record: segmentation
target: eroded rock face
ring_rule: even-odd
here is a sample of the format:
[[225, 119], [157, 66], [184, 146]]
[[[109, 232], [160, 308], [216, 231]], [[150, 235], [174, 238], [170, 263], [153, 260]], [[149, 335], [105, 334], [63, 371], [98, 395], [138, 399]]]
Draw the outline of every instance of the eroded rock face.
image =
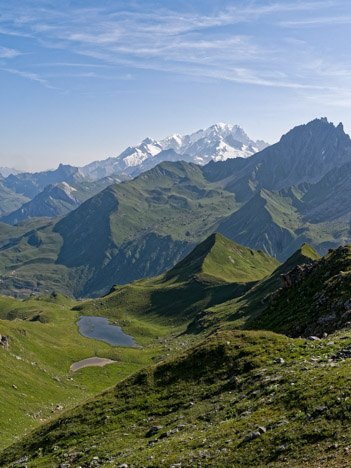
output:
[[4, 336], [0, 334], [0, 346], [4, 348], [5, 349], [9, 349], [9, 344], [8, 337], [6, 336]]
[[287, 273], [286, 274], [282, 274], [280, 275], [280, 279], [281, 285], [283, 289], [287, 289], [291, 287], [296, 283], [302, 280], [312, 272], [314, 266], [313, 263], [309, 263], [305, 264], [299, 265]]

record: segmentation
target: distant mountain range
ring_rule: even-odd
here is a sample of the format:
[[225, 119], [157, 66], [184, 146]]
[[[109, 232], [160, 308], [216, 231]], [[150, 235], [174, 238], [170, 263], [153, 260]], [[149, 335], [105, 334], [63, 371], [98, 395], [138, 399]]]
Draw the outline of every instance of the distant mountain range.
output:
[[180, 260], [198, 243], [215, 231], [238, 243], [267, 253], [283, 262], [306, 241], [323, 255], [330, 247], [351, 242], [350, 222], [351, 218], [351, 141], [341, 125], [335, 126], [324, 119], [317, 119], [305, 125], [298, 126], [282, 137], [279, 142], [250, 157], [230, 159], [201, 166], [183, 161], [165, 162], [129, 181], [111, 185], [59, 220], [27, 221], [16, 227], [0, 225], [0, 291], [9, 294], [47, 293], [54, 289], [78, 297], [103, 294], [115, 283], [124, 284], [139, 278], [161, 274]]
[[183, 160], [203, 165], [212, 160], [217, 161], [223, 161], [229, 158], [246, 158], [268, 146], [267, 142], [251, 140], [240, 126], [220, 123], [188, 135], [183, 136], [176, 134], [172, 135], [160, 141], [147, 138], [138, 145], [129, 147], [118, 156], [101, 161], [96, 161], [79, 169], [88, 177], [95, 179], [114, 174], [126, 173], [134, 177], [164, 161], [174, 161]]
[[[211, 160], [222, 160], [235, 157], [247, 157], [268, 145], [262, 141], [253, 142], [238, 125], [217, 124], [188, 136], [173, 135], [159, 142], [148, 138], [135, 147], [128, 147], [119, 157], [94, 162], [82, 168], [60, 164], [57, 169], [34, 173], [21, 173], [15, 170], [6, 168], [0, 168], [3, 177], [0, 176], [0, 221], [11, 224], [15, 224], [27, 218], [42, 217], [53, 217], [65, 214], [78, 206], [83, 201], [97, 193], [96, 187], [103, 188], [110, 184], [132, 178], [164, 161], [177, 161], [182, 160], [204, 164]], [[84, 182], [83, 196], [79, 196], [79, 189], [75, 184]], [[110, 181], [106, 178], [114, 176]], [[89, 185], [91, 181], [95, 182]]]
[[15, 225], [29, 218], [52, 217], [63, 216], [79, 206], [83, 202], [108, 186], [112, 184], [120, 183], [124, 178], [114, 175], [96, 181], [84, 180], [69, 183], [65, 182], [60, 182], [48, 185], [31, 200], [25, 203], [18, 209], [0, 218], [0, 222]]
[[6, 177], [12, 174], [18, 174], [22, 172], [20, 171], [12, 168], [4, 167], [0, 167], [0, 174], [2, 177]]

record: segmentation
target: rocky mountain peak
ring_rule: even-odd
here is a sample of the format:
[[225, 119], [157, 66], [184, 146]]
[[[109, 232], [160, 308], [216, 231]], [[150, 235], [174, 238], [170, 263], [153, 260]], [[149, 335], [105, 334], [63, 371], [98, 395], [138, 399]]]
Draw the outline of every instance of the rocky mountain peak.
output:
[[92, 178], [103, 177], [113, 174], [127, 173], [133, 177], [165, 160], [170, 160], [169, 150], [173, 150], [172, 160], [184, 160], [202, 165], [212, 160], [221, 161], [231, 158], [241, 157], [246, 158], [268, 146], [268, 144], [261, 140], [257, 141], [251, 140], [240, 126], [230, 124], [218, 123], [209, 127], [184, 136], [177, 134], [173, 134], [159, 141], [148, 137], [136, 146], [130, 146], [117, 157], [91, 163], [81, 169], [85, 175]]

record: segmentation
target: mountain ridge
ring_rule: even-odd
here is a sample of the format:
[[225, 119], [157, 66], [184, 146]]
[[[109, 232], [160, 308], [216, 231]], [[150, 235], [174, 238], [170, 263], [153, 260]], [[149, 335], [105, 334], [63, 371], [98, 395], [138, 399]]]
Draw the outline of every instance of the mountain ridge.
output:
[[79, 169], [87, 176], [93, 178], [105, 176], [112, 174], [125, 173], [136, 176], [146, 169], [150, 169], [160, 162], [170, 160], [183, 160], [203, 165], [210, 160], [224, 160], [228, 158], [248, 157], [267, 146], [265, 142], [259, 140], [255, 142], [248, 137], [240, 126], [226, 124], [216, 124], [203, 130], [199, 130], [189, 135], [182, 136], [174, 134], [159, 141], [147, 138], [137, 145], [129, 147], [116, 157], [110, 157], [105, 160], [95, 161]]
[[[336, 127], [322, 118], [292, 130], [288, 139], [295, 139], [294, 144], [286, 146], [284, 137], [280, 143], [246, 159], [240, 158], [200, 166], [182, 161], [163, 162], [132, 180], [110, 186], [61, 219], [52, 221], [34, 235], [29, 232], [23, 235], [22, 226], [16, 239], [1, 247], [0, 256], [1, 291], [7, 291], [15, 294], [19, 291], [48, 293], [47, 285], [56, 283], [63, 293], [80, 297], [105, 294], [114, 283], [127, 283], [146, 276], [157, 276], [173, 266], [213, 232], [218, 232], [233, 241], [256, 250], [262, 250], [281, 261], [285, 260], [303, 243], [311, 244], [321, 255], [337, 245], [351, 243], [350, 219], [351, 215], [349, 191], [345, 190], [349, 183], [348, 173], [351, 143], [341, 126]], [[303, 174], [302, 182], [275, 190], [278, 173], [284, 180], [291, 154], [295, 158], [291, 163], [292, 184], [299, 177], [300, 163], [312, 168], [307, 177]], [[270, 168], [279, 155], [280, 165], [271, 173]], [[46, 271], [46, 280], [39, 279], [39, 266]], [[324, 148], [328, 149], [328, 158], [323, 166]], [[340, 200], [344, 201], [342, 207], [332, 208]], [[316, 217], [323, 207], [322, 216]], [[329, 170], [334, 160], [336, 166]], [[315, 164], [321, 158], [321, 164]]]

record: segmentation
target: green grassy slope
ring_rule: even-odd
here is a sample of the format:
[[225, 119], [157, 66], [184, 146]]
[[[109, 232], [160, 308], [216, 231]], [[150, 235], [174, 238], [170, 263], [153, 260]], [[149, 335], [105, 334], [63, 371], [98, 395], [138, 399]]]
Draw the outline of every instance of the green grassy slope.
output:
[[67, 295], [71, 295], [72, 285], [80, 279], [76, 272], [72, 272], [65, 266], [56, 263], [57, 255], [62, 243], [62, 238], [57, 233], [53, 232], [54, 222], [47, 219], [26, 221], [20, 225], [11, 227], [5, 224], [0, 224], [0, 275], [0, 293], [21, 297], [27, 297], [31, 294], [48, 294], [56, 290]]
[[256, 249], [261, 249], [283, 262], [298, 249], [300, 245], [306, 242], [312, 245], [321, 252], [325, 253], [327, 248], [335, 246], [335, 242], [339, 245], [346, 236], [348, 228], [345, 221], [337, 223], [327, 223], [317, 224], [311, 223], [303, 215], [305, 207], [301, 201], [305, 191], [294, 187], [278, 191], [262, 190], [256, 194], [244, 205], [237, 211], [222, 221], [218, 227], [218, 231], [227, 237], [243, 245], [248, 245]]
[[128, 320], [130, 329], [133, 335], [133, 322], [138, 326], [139, 320], [148, 320], [152, 328], [154, 323], [171, 324], [185, 328], [194, 318], [196, 314], [214, 305], [242, 295], [259, 280], [271, 274], [279, 264], [276, 260], [263, 253], [238, 245], [218, 234], [213, 234], [195, 248], [187, 257], [166, 273], [157, 277], [140, 280], [124, 286], [115, 286], [110, 294], [101, 299], [88, 301], [76, 307], [83, 315], [100, 314], [115, 318], [117, 315], [122, 324], [124, 320]]
[[280, 264], [278, 261], [260, 251], [255, 251], [246, 247], [243, 247], [231, 241], [220, 234], [214, 233], [198, 246], [194, 250], [194, 251], [167, 273], [166, 277], [181, 276], [194, 274], [209, 275], [223, 280], [229, 282], [249, 282], [258, 280], [267, 275]]
[[[298, 265], [314, 262], [320, 259], [319, 255], [312, 247], [307, 244], [303, 244], [297, 251], [282, 264], [274, 270], [272, 274], [259, 281], [243, 295], [204, 310], [200, 317], [195, 318], [195, 324], [202, 329], [212, 330], [219, 328], [247, 328], [249, 324], [265, 310], [270, 301], [270, 295], [281, 287], [280, 280], [280, 275], [288, 272]], [[249, 328], [259, 329], [263, 326], [253, 326]], [[192, 326], [189, 330], [193, 331]], [[269, 329], [271, 327], [263, 327]]]
[[[83, 204], [76, 210], [54, 224], [49, 224], [38, 233], [39, 239], [35, 246], [28, 246], [28, 234], [20, 228], [15, 244], [6, 246], [0, 254], [0, 271], [3, 281], [0, 285], [0, 292], [9, 294], [22, 289], [19, 294], [27, 294], [30, 289], [44, 293], [55, 290], [78, 297], [90, 294], [97, 295], [106, 293], [114, 283], [127, 283], [137, 278], [160, 274], [172, 266], [198, 243], [214, 231], [220, 219], [238, 208], [233, 195], [206, 181], [199, 166], [182, 162], [162, 164], [134, 180], [111, 186]], [[28, 278], [26, 261], [31, 261], [31, 278]], [[16, 270], [16, 281], [11, 277], [12, 270]]]
[[333, 336], [333, 342], [322, 341], [317, 350], [314, 343], [306, 344], [304, 340], [291, 339], [268, 332], [232, 332], [224, 331], [213, 335], [182, 355], [142, 370], [82, 405], [55, 418], [0, 454], [1, 466], [7, 466], [23, 456], [28, 458], [27, 467], [45, 467], [68, 463], [74, 466], [87, 466], [95, 461], [102, 466], [171, 466], [178, 463], [182, 466], [250, 466], [254, 467], [271, 466], [347, 466], [349, 445], [351, 441], [349, 405], [351, 374], [347, 359], [334, 362], [334, 357], [340, 349], [351, 346], [351, 333]]
[[[70, 407], [82, 401], [122, 379], [126, 376], [150, 363], [155, 355], [162, 356], [165, 352], [161, 337], [168, 335], [177, 330], [170, 325], [159, 325], [155, 322], [152, 327], [140, 320], [137, 327], [133, 329], [135, 340], [144, 348], [133, 348], [113, 347], [105, 343], [83, 337], [79, 332], [75, 323], [79, 317], [79, 312], [70, 308], [78, 303], [55, 293], [49, 296], [21, 301], [6, 297], [0, 296], [0, 334], [9, 338], [9, 351], [0, 346], [1, 373], [0, 386], [0, 397], [1, 401], [0, 412], [0, 449], [7, 445], [60, 410], [56, 406]], [[101, 367], [86, 368], [74, 373], [69, 372], [71, 364], [86, 358], [95, 356], [118, 360], [117, 364]], [[178, 345], [175, 338], [174, 350], [167, 354], [171, 354], [183, 346], [187, 339], [182, 339], [182, 345]], [[122, 327], [128, 332], [128, 322]]]
[[[278, 262], [264, 254], [237, 245], [215, 233], [202, 243], [179, 265], [165, 274], [155, 278], [140, 280], [125, 286], [115, 286], [110, 294], [105, 297], [84, 302], [77, 302], [58, 293], [20, 300], [0, 295], [0, 334], [8, 336], [10, 341], [10, 351], [0, 348], [2, 363], [2, 378], [0, 384], [0, 393], [3, 397], [1, 420], [7, 421], [3, 426], [3, 444], [8, 443], [25, 429], [31, 428], [51, 415], [52, 410], [58, 403], [69, 406], [118, 381], [122, 375], [127, 375], [156, 359], [163, 359], [168, 355], [177, 352], [196, 338], [189, 335], [181, 335], [199, 311], [245, 293], [256, 281], [274, 270]], [[95, 340], [86, 339], [78, 333], [75, 322], [81, 314], [109, 317], [114, 323], [122, 326], [125, 332], [134, 336], [136, 341], [144, 349], [115, 348]], [[85, 369], [72, 377], [68, 369], [73, 362], [92, 356], [105, 357], [118, 360], [118, 364], [102, 368]], [[162, 345], [163, 337], [168, 337], [169, 345]], [[224, 269], [220, 268], [222, 260], [227, 262]], [[24, 398], [23, 403], [19, 404], [19, 398]]]

